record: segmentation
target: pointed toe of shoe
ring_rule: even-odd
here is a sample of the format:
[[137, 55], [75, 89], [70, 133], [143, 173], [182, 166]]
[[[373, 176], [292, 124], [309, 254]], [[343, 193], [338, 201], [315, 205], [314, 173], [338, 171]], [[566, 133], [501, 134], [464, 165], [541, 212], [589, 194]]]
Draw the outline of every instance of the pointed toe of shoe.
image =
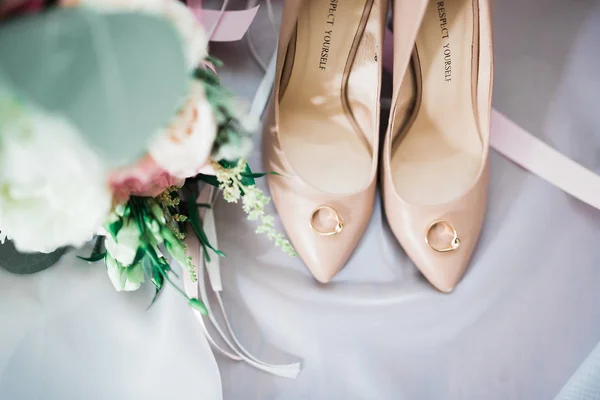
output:
[[[336, 274], [342, 270], [353, 253], [361, 238], [367, 226], [372, 211], [368, 209], [363, 212], [365, 214], [352, 218], [350, 214], [344, 221], [344, 228], [337, 234], [329, 236], [320, 235], [313, 230], [308, 223], [302, 224], [302, 215], [309, 217], [313, 210], [308, 210], [304, 213], [300, 212], [295, 215], [301, 219], [293, 226], [297, 227], [290, 233], [290, 237], [299, 255], [315, 279], [321, 283], [328, 283]], [[307, 225], [309, 229], [297, 229], [303, 225]], [[284, 222], [291, 222], [288, 216], [288, 220]]]
[[307, 247], [303, 245], [298, 246], [297, 249], [307, 267], [315, 279], [319, 282], [325, 284], [329, 282], [344, 266], [347, 262], [354, 249], [355, 244], [347, 242], [341, 246], [332, 244], [326, 248], [322, 248], [325, 246], [320, 246], [318, 251], [315, 247]]
[[416, 266], [433, 286], [441, 292], [448, 293], [452, 292], [463, 276], [468, 266], [478, 241], [484, 220], [487, 200], [487, 171], [479, 183], [473, 189], [463, 196], [450, 203], [437, 206], [418, 206], [409, 204], [400, 200], [395, 194], [384, 191], [386, 195], [385, 209], [389, 224], [396, 237], [408, 255]]
[[[295, 187], [293, 178], [275, 176], [269, 178], [269, 186], [272, 198], [287, 234], [296, 251], [316, 280], [322, 283], [327, 283], [342, 269], [352, 254], [367, 226], [372, 212], [375, 194], [374, 184], [366, 191], [346, 196], [325, 195], [307, 190], [301, 190]], [[322, 209], [330, 218], [326, 220], [333, 224], [318, 230], [312, 223], [315, 213]], [[336, 233], [336, 226], [339, 222], [340, 226]]]
[[417, 267], [434, 287], [441, 292], [446, 293], [451, 293], [455, 288], [463, 276], [469, 263], [472, 254], [472, 250], [459, 248], [452, 252], [455, 254], [447, 253], [439, 253], [432, 251], [427, 245], [427, 248], [415, 255], [413, 249], [411, 258]]
[[328, 283], [345, 265], [355, 249], [363, 233], [366, 226], [361, 226], [356, 229], [350, 230], [345, 228], [338, 234], [330, 236], [322, 236], [315, 233], [310, 227], [307, 229], [297, 229], [292, 233], [289, 234], [296, 250], [315, 279], [322, 283]]
[[460, 212], [452, 213], [443, 220], [444, 228], [446, 235], [440, 240], [436, 242], [427, 239], [433, 221], [438, 220], [433, 216], [417, 218], [413, 215], [410, 223], [390, 223], [393, 231], [404, 249], [415, 265], [435, 288], [444, 293], [451, 293], [462, 278], [468, 266], [479, 238], [483, 220], [483, 209], [475, 215], [469, 212], [468, 217]]
[[451, 246], [452, 238], [448, 238], [448, 246], [431, 246], [425, 239], [427, 229], [410, 231], [404, 227], [395, 229], [396, 235], [407, 254], [425, 277], [438, 291], [445, 293], [451, 293], [460, 281], [469, 265], [479, 234], [481, 225], [468, 227], [456, 227], [457, 235], [459, 239], [459, 246], [454, 248]]
[[451, 201], [435, 205], [420, 205], [407, 202], [398, 195], [391, 177], [389, 160], [384, 163], [383, 186], [384, 209], [391, 229], [401, 245], [415, 265], [435, 288], [444, 293], [452, 292], [463, 276], [468, 266], [478, 241], [484, 220], [487, 201], [487, 190], [489, 182], [489, 164], [486, 160], [474, 185], [462, 195]]

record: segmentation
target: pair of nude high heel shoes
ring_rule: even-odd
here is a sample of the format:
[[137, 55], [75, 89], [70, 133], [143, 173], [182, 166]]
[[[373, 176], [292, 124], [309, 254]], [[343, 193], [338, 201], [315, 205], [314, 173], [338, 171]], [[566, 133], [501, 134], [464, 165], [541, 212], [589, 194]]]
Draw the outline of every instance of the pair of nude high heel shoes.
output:
[[267, 178], [271, 194], [286, 231], [300, 256], [318, 281], [327, 282], [344, 266], [367, 226], [375, 200], [376, 182], [379, 174], [386, 215], [393, 232], [414, 263], [431, 283], [441, 292], [451, 292], [463, 275], [479, 236], [484, 217], [488, 182], [488, 158], [492, 79], [492, 48], [489, 0], [394, 0], [392, 7], [394, 44], [393, 97], [387, 132], [380, 150], [379, 103], [382, 69], [382, 50], [387, 8], [386, 0], [285, 0], [278, 49], [276, 78], [263, 138], [263, 152], [266, 169], [280, 173]]

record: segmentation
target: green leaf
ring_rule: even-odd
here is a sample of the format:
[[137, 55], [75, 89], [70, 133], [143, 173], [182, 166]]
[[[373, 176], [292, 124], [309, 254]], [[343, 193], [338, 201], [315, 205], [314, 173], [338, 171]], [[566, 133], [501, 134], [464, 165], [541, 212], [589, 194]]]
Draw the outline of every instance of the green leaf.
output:
[[164, 279], [161, 273], [155, 269], [153, 261], [150, 257], [146, 257], [142, 259], [142, 267], [145, 273], [153, 284], [157, 291], [157, 295], [159, 291], [160, 292], [163, 287]]
[[[209, 55], [205, 60], [211, 63], [216, 67], [220, 67], [223, 66], [223, 62], [220, 60], [214, 57]], [[213, 73], [214, 75], [214, 72]]]
[[216, 176], [212, 175], [199, 174], [192, 180], [200, 181], [204, 182], [210, 185], [219, 188], [220, 184]]
[[153, 270], [153, 272], [150, 278], [151, 281], [157, 290], [160, 291], [164, 286], [164, 278], [162, 274], [157, 270]]
[[196, 224], [192, 222], [192, 225], [193, 229], [201, 243], [206, 246], [213, 251], [213, 252], [222, 257], [226, 257], [226, 254], [221, 251], [217, 249], [211, 244], [210, 243], [203, 229], [201, 224], [199, 225]]
[[88, 257], [77, 256], [79, 259], [90, 262], [96, 262], [101, 260], [105, 258], [106, 254], [106, 252], [101, 253], [93, 254]]
[[122, 228], [123, 224], [123, 220], [124, 219], [120, 218], [119, 219], [109, 225], [107, 230], [111, 235], [112, 237], [116, 239], [116, 237], [120, 229]]
[[96, 262], [105, 258], [107, 253], [104, 249], [105, 236], [97, 236], [90, 256], [88, 257], [77, 256], [79, 259], [90, 262]]
[[169, 241], [165, 240], [165, 247], [170, 256], [177, 262], [181, 265], [185, 267], [187, 260], [187, 255], [184, 247], [179, 240], [173, 241]]
[[[205, 82], [205, 85], [216, 86], [220, 85], [220, 80], [218, 76], [209, 68], [197, 68], [194, 72], [194, 76], [201, 81]], [[214, 59], [207, 60], [211, 62], [216, 66], [219, 66], [213, 62]], [[219, 63], [221, 61], [216, 61]]]
[[161, 226], [160, 231], [160, 235], [164, 238], [165, 242], [178, 243], [180, 243], [179, 239], [177, 239], [173, 232], [166, 226]]
[[208, 248], [204, 243], [200, 242], [200, 244], [202, 248], [202, 253], [206, 262], [210, 262], [211, 260], [210, 254], [209, 253]]
[[30, 274], [42, 271], [50, 267], [60, 260], [66, 249], [62, 248], [48, 254], [42, 253], [22, 253], [18, 252], [12, 243], [7, 239], [4, 244], [0, 244], [0, 267], [14, 274]]
[[242, 172], [241, 175], [242, 177], [253, 178], [260, 178], [265, 176], [270, 173], [250, 173]]
[[150, 136], [159, 128], [168, 123], [185, 99], [190, 80], [179, 36], [168, 19], [139, 13], [99, 13], [84, 7], [57, 8], [23, 18], [12, 19], [0, 24], [0, 72], [14, 92], [46, 110], [66, 116], [77, 126], [88, 142], [95, 148], [113, 165], [131, 162], [144, 153]]
[[220, 165], [227, 169], [230, 169], [236, 167], [238, 163], [238, 160], [233, 161], [223, 160], [222, 160], [218, 162]]
[[200, 311], [201, 314], [206, 315], [208, 314], [207, 310], [205, 306], [199, 299], [195, 298], [191, 298], [188, 300], [188, 304], [193, 308], [199, 311]]
[[270, 172], [250, 173], [246, 172], [242, 172], [241, 175], [243, 177], [254, 178], [256, 178], [254, 179], [263, 177], [267, 175], [275, 175], [279, 176], [282, 175], [274, 171], [272, 171]]
[[158, 297], [162, 291], [162, 286], [161, 289], [156, 288], [155, 291], [155, 293], [151, 301], [151, 302], [147, 308], [147, 310], [151, 308], [154, 304], [158, 298]]
[[253, 176], [254, 175], [251, 170], [249, 165], [246, 162], [246, 166], [244, 172], [242, 173], [242, 177], [241, 181], [242, 185], [247, 186], [252, 186], [256, 184], [255, 180]]
[[189, 220], [192, 227], [196, 235], [202, 244], [203, 244], [220, 256], [225, 257], [226, 255], [221, 251], [213, 247], [210, 243], [203, 229], [201, 221], [198, 214], [195, 210], [194, 204], [195, 206], [194, 196], [189, 196], [187, 202], [189, 213]]
[[135, 265], [139, 263], [145, 256], [146, 255], [144, 250], [142, 249], [144, 248], [138, 248], [136, 252], [136, 254], [133, 261], [132, 261], [131, 265]]

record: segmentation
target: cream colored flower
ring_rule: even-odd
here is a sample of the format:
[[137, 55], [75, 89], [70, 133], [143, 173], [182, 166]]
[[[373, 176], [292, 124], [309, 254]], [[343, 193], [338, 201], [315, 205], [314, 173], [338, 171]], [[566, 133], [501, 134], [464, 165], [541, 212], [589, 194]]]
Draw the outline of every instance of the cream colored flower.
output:
[[175, 177], [184, 178], [195, 176], [208, 161], [216, 135], [216, 123], [212, 108], [206, 99], [202, 82], [193, 80], [189, 96], [185, 104], [168, 127], [159, 133], [151, 142], [149, 148], [150, 155], [160, 167]]
[[119, 263], [113, 258], [108, 255], [106, 257], [106, 264], [108, 275], [113, 285], [117, 291], [134, 291], [140, 288], [141, 284], [145, 281], [145, 277], [143, 269], [140, 264], [125, 267]]
[[104, 12], [116, 12], [129, 11], [142, 12], [154, 15], [160, 15], [168, 18], [175, 26], [181, 37], [184, 44], [184, 49], [189, 69], [193, 70], [201, 61], [207, 57], [208, 38], [203, 28], [196, 17], [189, 8], [177, 0], [61, 0], [61, 6], [88, 6]]
[[[275, 222], [274, 217], [269, 215], [265, 212], [265, 208], [270, 201], [270, 198], [254, 185], [245, 186], [242, 182], [242, 173], [246, 168], [247, 164], [245, 160], [240, 159], [235, 167], [229, 168], [224, 168], [220, 164], [213, 162], [212, 166], [214, 170], [225, 200], [229, 202], [237, 203], [241, 197], [243, 210], [247, 215], [248, 220], [253, 221], [259, 221], [260, 223], [256, 230], [256, 234], [263, 234], [278, 247], [291, 256], [296, 256], [296, 252], [291, 244], [282, 233], [278, 232], [275, 226]], [[243, 190], [244, 196], [241, 195]]]
[[140, 243], [139, 240], [140, 232], [135, 222], [132, 218], [124, 219], [124, 224], [118, 232], [115, 239], [109, 234], [106, 236], [105, 245], [107, 251], [110, 256], [118, 261], [124, 266], [128, 266], [132, 264], [134, 260]]
[[27, 108], [7, 96], [0, 99], [3, 114], [0, 118], [0, 230], [12, 240], [20, 252], [51, 252], [62, 246], [80, 246], [90, 239], [105, 221], [111, 207], [111, 195], [107, 182], [107, 175], [101, 159], [84, 142], [75, 126], [61, 116]]

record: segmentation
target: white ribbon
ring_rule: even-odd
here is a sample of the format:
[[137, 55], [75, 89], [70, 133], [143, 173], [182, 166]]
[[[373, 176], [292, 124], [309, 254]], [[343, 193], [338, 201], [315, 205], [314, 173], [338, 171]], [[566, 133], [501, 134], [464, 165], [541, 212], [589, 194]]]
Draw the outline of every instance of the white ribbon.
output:
[[[200, 324], [207, 339], [213, 348], [223, 355], [235, 361], [243, 361], [256, 368], [275, 375], [288, 378], [296, 378], [300, 372], [301, 366], [299, 362], [279, 365], [267, 363], [252, 355], [238, 340], [229, 321], [220, 293], [223, 289], [221, 280], [219, 256], [215, 254], [210, 254], [210, 261], [206, 261], [201, 247], [190, 226], [186, 236], [186, 242], [194, 267], [194, 271], [197, 278], [195, 283], [189, 270], [185, 267], [183, 274], [185, 291], [190, 298], [200, 298], [207, 309], [207, 315], [203, 316], [198, 310], [192, 309]], [[199, 212], [208, 241], [216, 248], [217, 244], [217, 236], [213, 208], [206, 208]], [[208, 295], [208, 288], [215, 294], [222, 317], [225, 322], [225, 329], [219, 324], [211, 307]], [[217, 189], [207, 184], [200, 194], [197, 202], [212, 204], [212, 200]], [[223, 349], [212, 336], [205, 322], [205, 316], [216, 331], [225, 345]], [[208, 279], [209, 286], [206, 281], [206, 275]]]

